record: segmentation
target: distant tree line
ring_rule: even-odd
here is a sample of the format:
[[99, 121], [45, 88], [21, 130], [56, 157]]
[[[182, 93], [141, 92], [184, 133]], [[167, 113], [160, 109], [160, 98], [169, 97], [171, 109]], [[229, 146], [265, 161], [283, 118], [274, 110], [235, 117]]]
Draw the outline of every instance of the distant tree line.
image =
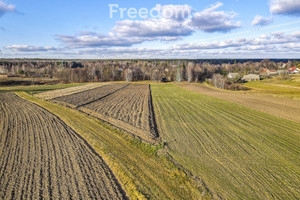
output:
[[[242, 75], [259, 72], [262, 68], [275, 69], [281, 69], [284, 63], [288, 63], [288, 65], [299, 64], [299, 60], [294, 61], [276, 60], [262, 60], [258, 61], [254, 60], [79, 60], [75, 61], [67, 60], [42, 60], [6, 59], [2, 59], [0, 62], [0, 74], [16, 75], [24, 77], [41, 77], [56, 78], [66, 83], [77, 82], [94, 82], [117, 81], [139, 81], [144, 80], [159, 81], [163, 79], [170, 81], [175, 81], [180, 82], [184, 81], [193, 82], [203, 82], [208, 79], [223, 87], [224, 83], [220, 79], [229, 73], [234, 72]], [[219, 74], [214, 76], [214, 74]]]

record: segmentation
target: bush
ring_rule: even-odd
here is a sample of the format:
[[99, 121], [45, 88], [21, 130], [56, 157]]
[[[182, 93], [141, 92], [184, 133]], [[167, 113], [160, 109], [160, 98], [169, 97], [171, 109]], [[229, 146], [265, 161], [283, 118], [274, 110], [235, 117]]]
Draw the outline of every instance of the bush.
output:
[[233, 83], [233, 84], [226, 85], [228, 86], [224, 89], [230, 90], [243, 91], [250, 89], [242, 85]]

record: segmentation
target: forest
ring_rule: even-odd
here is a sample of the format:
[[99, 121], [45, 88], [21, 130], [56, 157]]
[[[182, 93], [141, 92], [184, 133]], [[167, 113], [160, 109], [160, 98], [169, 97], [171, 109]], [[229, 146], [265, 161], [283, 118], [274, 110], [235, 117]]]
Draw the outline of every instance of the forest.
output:
[[34, 78], [41, 77], [52, 79], [57, 79], [63, 83], [105, 82], [108, 81], [143, 81], [147, 80], [156, 81], [162, 81], [160, 80], [183, 82], [181, 81], [196, 82], [203, 82], [208, 79], [212, 79], [215, 73], [224, 77], [229, 73], [238, 73], [242, 76], [248, 74], [258, 74], [264, 68], [272, 70], [286, 69], [289, 67], [300, 64], [299, 60], [226, 60], [219, 59], [213, 60], [75, 60], [54, 60], [24, 59], [0, 59], [0, 74], [12, 77]]

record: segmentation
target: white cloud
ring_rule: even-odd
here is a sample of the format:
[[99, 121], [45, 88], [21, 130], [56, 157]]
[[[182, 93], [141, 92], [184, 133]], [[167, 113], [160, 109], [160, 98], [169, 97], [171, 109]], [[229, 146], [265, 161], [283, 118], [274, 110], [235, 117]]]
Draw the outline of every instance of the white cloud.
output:
[[128, 20], [118, 21], [112, 30], [112, 35], [116, 35], [120, 37], [151, 37], [155, 40], [158, 39], [163, 39], [160, 37], [164, 37], [164, 39], [168, 41], [168, 37], [178, 37], [190, 35], [194, 31], [193, 27], [190, 26], [190, 22], [189, 18], [191, 15], [193, 10], [191, 6], [185, 5], [162, 5], [158, 4], [152, 9], [157, 10], [162, 14], [159, 18], [150, 18], [143, 20]]
[[300, 32], [298, 31], [299, 32], [295, 32], [288, 34], [286, 34], [278, 32], [267, 34], [263, 34], [259, 37], [255, 38], [242, 38], [234, 40], [217, 41], [201, 43], [187, 43], [176, 45], [174, 45], [173, 49], [184, 50], [196, 50], [194, 49], [203, 50], [214, 50], [231, 48], [236, 49], [241, 49], [241, 48], [253, 50], [258, 48], [259, 47], [265, 47], [269, 45], [269, 47], [274, 47], [274, 45], [279, 47], [283, 45], [284, 44], [290, 44], [300, 42]]
[[271, 0], [270, 3], [270, 12], [274, 14], [278, 14], [295, 15], [300, 15], [300, 1], [298, 0]]
[[237, 14], [234, 12], [215, 11], [220, 7], [223, 6], [223, 3], [219, 2], [214, 5], [213, 5], [209, 8], [200, 12], [195, 13], [192, 18], [192, 25], [197, 28], [206, 32], [227, 32], [233, 29], [238, 28], [241, 26], [241, 22], [234, 22], [233, 19]]
[[20, 52], [29, 52], [40, 51], [44, 51], [57, 50], [56, 48], [47, 46], [43, 47], [38, 46], [22, 45], [9, 45], [11, 46], [6, 46], [5, 48], [13, 51]]
[[144, 21], [140, 21], [136, 20], [137, 21], [129, 20], [125, 20], [117, 22], [117, 23], [113, 29], [114, 34], [116, 34], [125, 37], [154, 37], [154, 39], [156, 39], [155, 37], [165, 37], [184, 36], [189, 35], [194, 31], [193, 29], [186, 20], [184, 21], [178, 21], [171, 19], [161, 18], [159, 19], [148, 19]]
[[291, 34], [292, 36], [297, 38], [300, 39], [300, 31], [296, 31]]
[[252, 25], [255, 26], [264, 26], [269, 25], [272, 21], [273, 20], [272, 17], [266, 18], [262, 16], [258, 15], [256, 15], [252, 22]]
[[160, 17], [163, 18], [168, 19], [172, 19], [176, 21], [182, 21], [191, 16], [194, 9], [190, 6], [186, 4], [184, 5], [162, 5], [158, 4], [152, 9], [160, 11], [161, 15]]
[[10, 12], [14, 12], [15, 10], [15, 6], [10, 4], [6, 4], [5, 2], [1, 1], [0, 2], [0, 17], [2, 17], [5, 13]]
[[99, 47], [130, 46], [147, 41], [153, 41], [157, 40], [166, 41], [182, 39], [182, 37], [190, 35], [197, 30], [202, 30], [208, 32], [213, 32], [217, 31], [226, 32], [239, 27], [241, 23], [232, 21], [236, 14], [234, 13], [227, 13], [223, 11], [214, 11], [224, 4], [218, 3], [201, 12], [196, 13], [190, 5], [157, 5], [152, 9], [158, 10], [161, 16], [157, 18], [149, 18], [142, 20], [126, 20], [118, 21], [109, 33], [106, 35], [95, 33], [85, 33], [77, 34], [72, 36], [68, 35], [57, 35], [57, 39], [70, 47], [77, 47], [81, 48], [86, 47]]
[[122, 36], [118, 34], [114, 33], [109, 33], [111, 34], [106, 35], [95, 33], [79, 33], [81, 34], [71, 35], [73, 36], [67, 35], [58, 35], [56, 36], [58, 41], [62, 42], [67, 45], [67, 47], [75, 48], [96, 47], [105, 47], [122, 46], [127, 47], [147, 41], [160, 40], [168, 41], [171, 40], [175, 40], [179, 38], [177, 37], [170, 37], [172, 36], [164, 37], [152, 37], [150, 36], [146, 37], [131, 35], [133, 36]]

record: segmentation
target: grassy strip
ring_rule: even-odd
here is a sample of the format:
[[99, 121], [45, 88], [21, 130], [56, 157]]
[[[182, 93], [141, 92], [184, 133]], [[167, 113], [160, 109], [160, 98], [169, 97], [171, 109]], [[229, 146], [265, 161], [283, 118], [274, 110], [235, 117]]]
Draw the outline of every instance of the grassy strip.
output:
[[244, 84], [246, 86], [253, 89], [249, 91], [250, 93], [267, 94], [280, 97], [286, 97], [296, 99], [300, 99], [300, 76], [294, 75], [292, 79], [293, 80], [279, 80], [275, 78], [258, 81], [248, 82]]
[[190, 177], [180, 168], [169, 160], [163, 153], [162, 145], [155, 146], [143, 143], [138, 140], [133, 138], [126, 133], [120, 131], [98, 120], [78, 111], [45, 101], [29, 95], [23, 92], [18, 92], [19, 96], [40, 106], [46, 109], [57, 116], [70, 126], [86, 140], [103, 158], [118, 179], [122, 186], [125, 190], [130, 199], [206, 199], [210, 198], [210, 194], [206, 192], [202, 185]]
[[72, 83], [70, 84], [63, 84], [45, 85], [41, 85], [23, 86], [0, 86], [0, 93], [3, 92], [17, 92], [21, 91], [25, 92], [29, 94], [35, 94], [47, 91], [53, 90], [62, 89], [70, 87], [83, 85], [86, 83]]
[[300, 199], [299, 187], [300, 183], [300, 124], [247, 108], [233, 103], [185, 90], [173, 84], [153, 84], [151, 88], [158, 127], [163, 141], [167, 142], [167, 148], [173, 158], [184, 167], [201, 177], [208, 187], [216, 197], [221, 196], [226, 199]]

